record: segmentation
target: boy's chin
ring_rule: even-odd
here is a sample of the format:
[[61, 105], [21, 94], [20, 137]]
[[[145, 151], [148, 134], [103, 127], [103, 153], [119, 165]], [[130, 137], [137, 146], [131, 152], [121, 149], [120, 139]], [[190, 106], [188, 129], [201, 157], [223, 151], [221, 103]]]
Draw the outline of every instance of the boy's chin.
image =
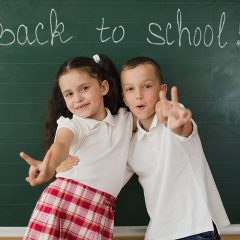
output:
[[144, 121], [149, 120], [147, 121], [151, 120], [149, 121], [153, 120], [154, 116], [155, 116], [155, 112], [152, 114], [140, 114], [138, 113], [134, 114], [137, 119], [141, 122], [142, 121]]

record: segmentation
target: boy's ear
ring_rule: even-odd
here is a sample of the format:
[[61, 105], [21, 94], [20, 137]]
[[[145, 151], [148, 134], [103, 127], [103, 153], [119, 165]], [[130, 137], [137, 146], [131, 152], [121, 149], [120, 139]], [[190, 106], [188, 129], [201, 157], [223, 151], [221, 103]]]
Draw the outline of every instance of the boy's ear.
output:
[[164, 91], [165, 92], [165, 96], [167, 92], [167, 84], [161, 84], [161, 91]]
[[109, 91], [109, 84], [107, 80], [103, 80], [103, 82], [101, 84], [102, 96], [108, 95], [107, 94]]

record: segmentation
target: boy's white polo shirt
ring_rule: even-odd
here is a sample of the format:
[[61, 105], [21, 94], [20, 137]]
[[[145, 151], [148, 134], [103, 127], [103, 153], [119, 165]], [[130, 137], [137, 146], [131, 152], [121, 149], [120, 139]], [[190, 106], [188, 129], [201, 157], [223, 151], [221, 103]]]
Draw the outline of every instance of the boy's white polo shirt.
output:
[[132, 124], [133, 126], [132, 114], [124, 109], [120, 109], [117, 115], [112, 115], [107, 108], [107, 115], [105, 119], [101, 121], [99, 121], [92, 119], [82, 118], [74, 115], [72, 119], [60, 117], [58, 121], [58, 129], [63, 128], [68, 128], [74, 133], [74, 139], [70, 149], [70, 154], [79, 158], [79, 164], [68, 171], [59, 173], [55, 176], [74, 180], [108, 193], [116, 197], [121, 189], [127, 160], [130, 141], [132, 134]]
[[218, 229], [230, 223], [223, 206], [203, 151], [197, 131], [197, 125], [193, 122], [194, 129], [192, 134], [187, 138], [177, 136], [159, 122], [155, 115], [148, 133], [137, 123], [138, 130], [132, 137], [128, 162], [130, 169], [136, 173], [143, 188], [147, 210], [150, 217], [150, 221], [145, 238], [147, 240], [169, 240], [181, 238], [199, 233], [213, 230], [212, 220], [214, 221]]

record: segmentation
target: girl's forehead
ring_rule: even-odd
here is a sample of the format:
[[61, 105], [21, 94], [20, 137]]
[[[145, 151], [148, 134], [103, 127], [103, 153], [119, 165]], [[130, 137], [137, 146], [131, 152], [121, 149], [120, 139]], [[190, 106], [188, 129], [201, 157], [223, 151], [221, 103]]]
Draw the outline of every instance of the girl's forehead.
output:
[[78, 69], [71, 69], [71, 70], [67, 72], [60, 76], [59, 81], [64, 80], [69, 80], [73, 79], [77, 80], [88, 79], [94, 79], [93, 76], [92, 76], [88, 73], [89, 72], [84, 70]]
[[60, 75], [59, 82], [60, 88], [64, 88], [68, 86], [72, 86], [79, 85], [86, 83], [88, 83], [93, 82], [98, 80], [92, 76], [86, 71], [77, 70], [73, 69], [75, 70], [71, 70], [61, 76]]

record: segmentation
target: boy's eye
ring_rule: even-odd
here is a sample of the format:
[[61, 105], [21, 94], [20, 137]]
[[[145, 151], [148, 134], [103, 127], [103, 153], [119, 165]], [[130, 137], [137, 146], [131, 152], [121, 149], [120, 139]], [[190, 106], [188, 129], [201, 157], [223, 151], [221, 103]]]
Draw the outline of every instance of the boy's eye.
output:
[[144, 88], [148, 88], [146, 89], [151, 88], [151, 85], [150, 84], [146, 84], [145, 83]]

